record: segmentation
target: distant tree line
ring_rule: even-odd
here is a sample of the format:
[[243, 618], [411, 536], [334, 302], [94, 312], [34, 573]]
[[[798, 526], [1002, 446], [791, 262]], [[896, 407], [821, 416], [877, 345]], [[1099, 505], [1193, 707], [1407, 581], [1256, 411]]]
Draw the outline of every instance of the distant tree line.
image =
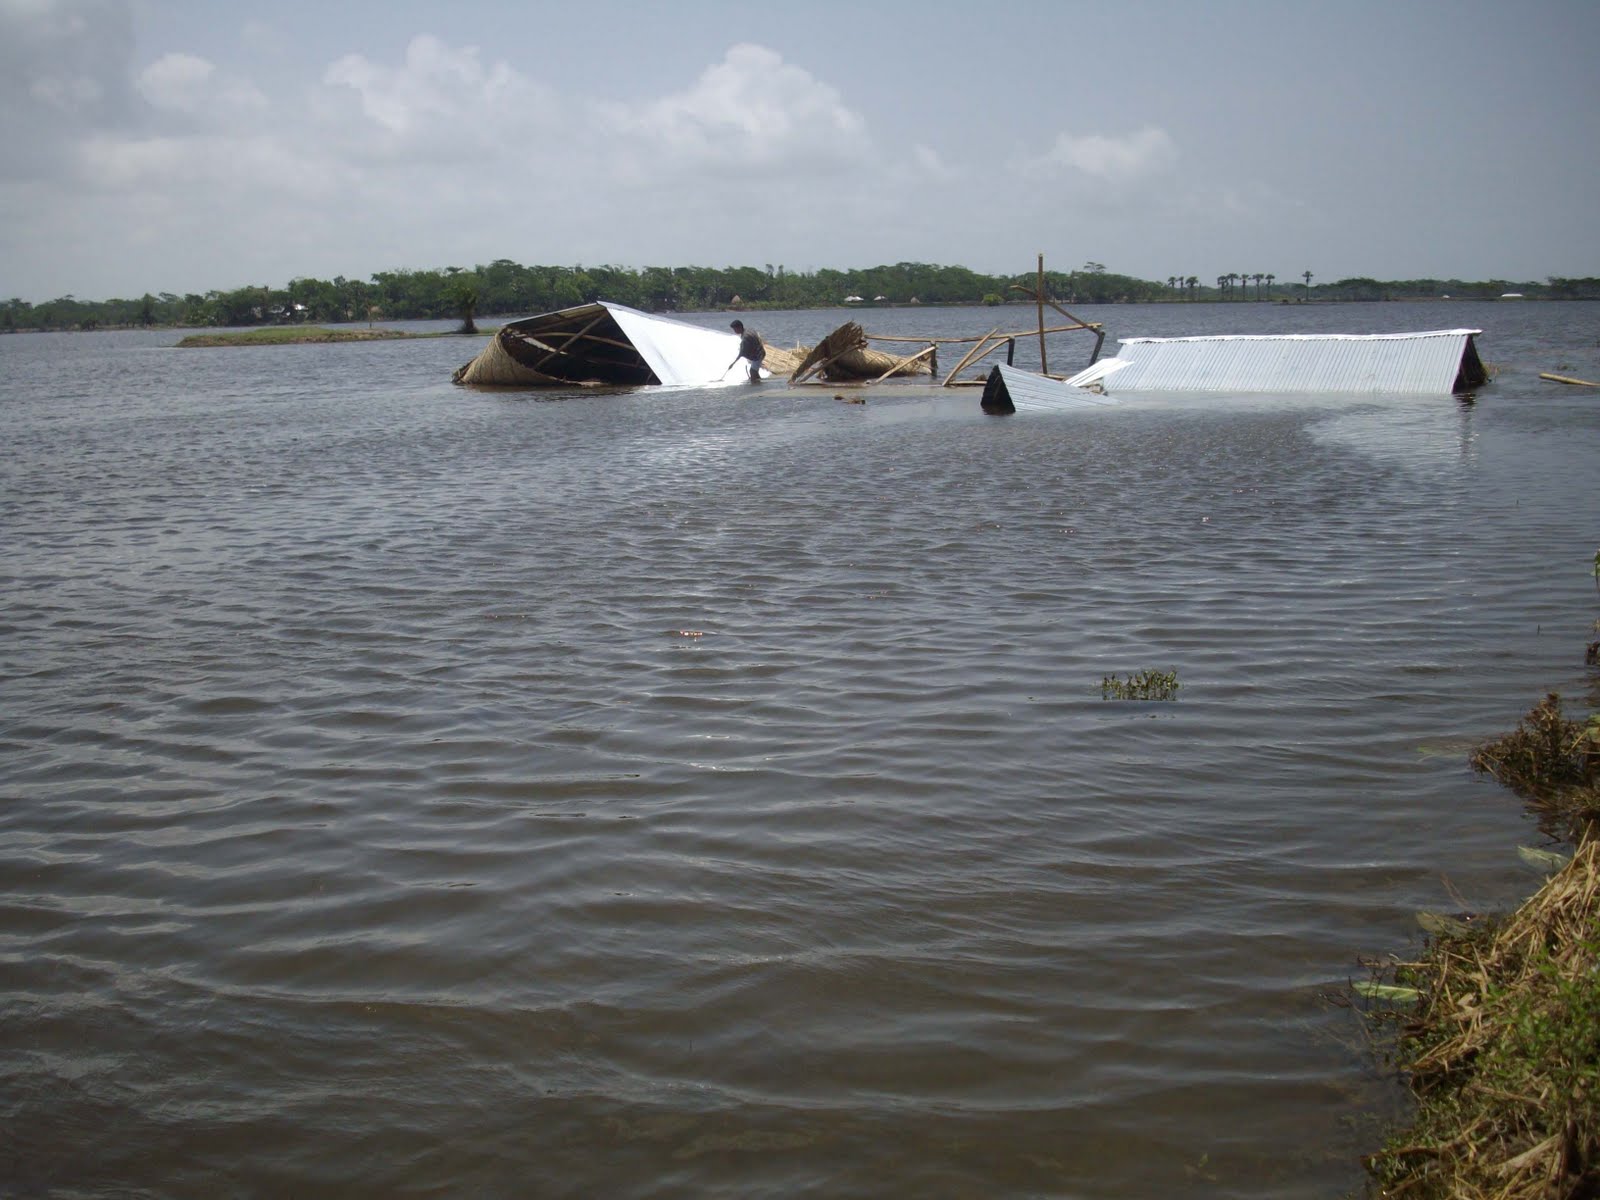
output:
[[[80, 300], [70, 295], [36, 305], [14, 298], [0, 305], [0, 331], [166, 326], [205, 327], [416, 319], [460, 319], [469, 327], [475, 314], [526, 315], [604, 299], [655, 312], [713, 311], [732, 307], [790, 309], [863, 305], [1032, 303], [1036, 273], [992, 277], [960, 267], [907, 262], [853, 270], [788, 271], [783, 265], [724, 267], [523, 266], [505, 258], [478, 267], [378, 272], [367, 280], [295, 278], [284, 288], [253, 286], [201, 294], [146, 294], [137, 299]], [[1226, 274], [1209, 286], [1193, 275], [1174, 275], [1158, 282], [1115, 273], [1092, 260], [1073, 272], [1046, 272], [1046, 292], [1061, 304], [1174, 301], [1357, 301], [1441, 298], [1484, 299], [1515, 292], [1529, 299], [1600, 299], [1600, 278], [1550, 278], [1546, 282], [1346, 279], [1314, 285], [1311, 271], [1282, 281], [1272, 273]]]

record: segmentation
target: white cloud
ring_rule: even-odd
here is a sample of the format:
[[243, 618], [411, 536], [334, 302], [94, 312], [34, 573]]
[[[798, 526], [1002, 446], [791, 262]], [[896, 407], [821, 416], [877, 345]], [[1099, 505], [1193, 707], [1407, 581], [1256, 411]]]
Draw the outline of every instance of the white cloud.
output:
[[454, 124], [463, 127], [545, 108], [550, 100], [544, 90], [501, 60], [485, 68], [475, 45], [454, 49], [435, 36], [426, 34], [414, 37], [408, 45], [402, 65], [391, 69], [358, 54], [346, 55], [329, 66], [322, 79], [327, 86], [351, 88], [358, 94], [363, 115], [389, 132], [403, 137], [435, 125]]
[[963, 174], [961, 170], [945, 162], [936, 150], [924, 144], [919, 143], [912, 147], [912, 162], [917, 170], [935, 179], [947, 180], [956, 178]]
[[23, 99], [58, 113], [88, 115], [115, 96], [129, 38], [129, 22], [126, 6], [83, 0], [0, 0], [0, 100], [8, 109]]
[[19, 181], [59, 176], [67, 168], [75, 141], [89, 130], [126, 126], [139, 106], [131, 91], [127, 63], [132, 34], [128, 5], [97, 0], [0, 0], [0, 180]]
[[202, 203], [214, 201], [219, 194], [256, 199], [275, 197], [317, 198], [334, 194], [342, 180], [330, 163], [311, 156], [281, 138], [262, 136], [211, 135], [132, 138], [102, 137], [87, 139], [79, 150], [81, 177], [91, 185], [107, 192], [166, 194], [176, 185], [201, 190], [193, 197]]
[[1018, 165], [1025, 174], [1036, 175], [1083, 174], [1102, 181], [1115, 183], [1134, 180], [1170, 170], [1177, 162], [1177, 148], [1171, 137], [1162, 128], [1146, 127], [1133, 133], [1120, 137], [1097, 134], [1075, 136], [1068, 133], [1060, 134], [1051, 148], [1040, 156], [1022, 160]]
[[201, 57], [172, 52], [145, 68], [138, 78], [138, 88], [147, 101], [159, 108], [187, 112], [195, 111], [203, 100], [207, 85], [215, 73], [215, 65]]
[[220, 122], [228, 122], [253, 112], [263, 111], [269, 107], [267, 97], [248, 80], [225, 77], [209, 60], [183, 53], [170, 53], [150, 64], [137, 76], [136, 85], [139, 93], [154, 109], [191, 118], [210, 118]]
[[605, 122], [623, 157], [617, 164], [645, 175], [660, 170], [779, 173], [853, 169], [871, 162], [872, 142], [863, 119], [845, 104], [837, 91], [767, 47], [739, 43], [728, 50], [723, 60], [704, 71], [691, 89], [650, 103], [634, 111], [613, 104], [604, 109]]

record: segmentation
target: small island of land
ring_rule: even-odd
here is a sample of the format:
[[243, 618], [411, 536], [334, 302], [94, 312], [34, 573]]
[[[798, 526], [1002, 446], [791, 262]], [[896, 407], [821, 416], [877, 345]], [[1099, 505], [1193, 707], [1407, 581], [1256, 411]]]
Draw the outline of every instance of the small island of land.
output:
[[461, 336], [461, 331], [429, 332], [409, 332], [386, 328], [358, 328], [336, 329], [290, 325], [268, 327], [228, 333], [209, 333], [188, 335], [176, 344], [179, 348], [297, 344], [417, 339]]

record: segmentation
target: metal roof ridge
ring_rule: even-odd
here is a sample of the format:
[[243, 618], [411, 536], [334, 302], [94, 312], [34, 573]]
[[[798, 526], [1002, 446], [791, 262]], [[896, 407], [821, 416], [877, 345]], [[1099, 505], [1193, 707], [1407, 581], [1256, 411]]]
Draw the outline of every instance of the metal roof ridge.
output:
[[1188, 335], [1172, 337], [1136, 337], [1119, 339], [1119, 344], [1240, 341], [1365, 341], [1409, 339], [1429, 337], [1453, 337], [1482, 335], [1482, 329], [1459, 329], [1365, 334], [1331, 333], [1235, 334]]

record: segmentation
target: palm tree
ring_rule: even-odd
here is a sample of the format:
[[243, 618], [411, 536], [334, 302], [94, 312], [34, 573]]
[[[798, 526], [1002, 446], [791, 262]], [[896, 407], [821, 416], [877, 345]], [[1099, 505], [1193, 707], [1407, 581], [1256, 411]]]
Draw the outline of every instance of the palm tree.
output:
[[1267, 283], [1268, 291], [1272, 290], [1272, 286], [1276, 275], [1269, 273], [1264, 276]]
[[1313, 273], [1307, 269], [1303, 274], [1306, 289], [1305, 296], [1306, 301], [1309, 301], [1309, 289], [1310, 283], [1313, 277]]
[[1199, 283], [1198, 277], [1190, 275], [1185, 281], [1186, 286], [1189, 291], [1191, 300], [1192, 300]]
[[474, 318], [479, 299], [479, 291], [476, 279], [469, 276], [454, 280], [450, 290], [450, 300], [461, 316], [462, 322], [457, 332], [461, 334], [472, 335], [478, 333]]
[[1257, 273], [1252, 276], [1256, 286], [1257, 296], [1258, 303], [1261, 299], [1261, 286], [1262, 282], [1265, 277], [1263, 273]]
[[1219, 275], [1216, 282], [1219, 294], [1225, 298], [1229, 282], [1229, 277], [1225, 275]]

